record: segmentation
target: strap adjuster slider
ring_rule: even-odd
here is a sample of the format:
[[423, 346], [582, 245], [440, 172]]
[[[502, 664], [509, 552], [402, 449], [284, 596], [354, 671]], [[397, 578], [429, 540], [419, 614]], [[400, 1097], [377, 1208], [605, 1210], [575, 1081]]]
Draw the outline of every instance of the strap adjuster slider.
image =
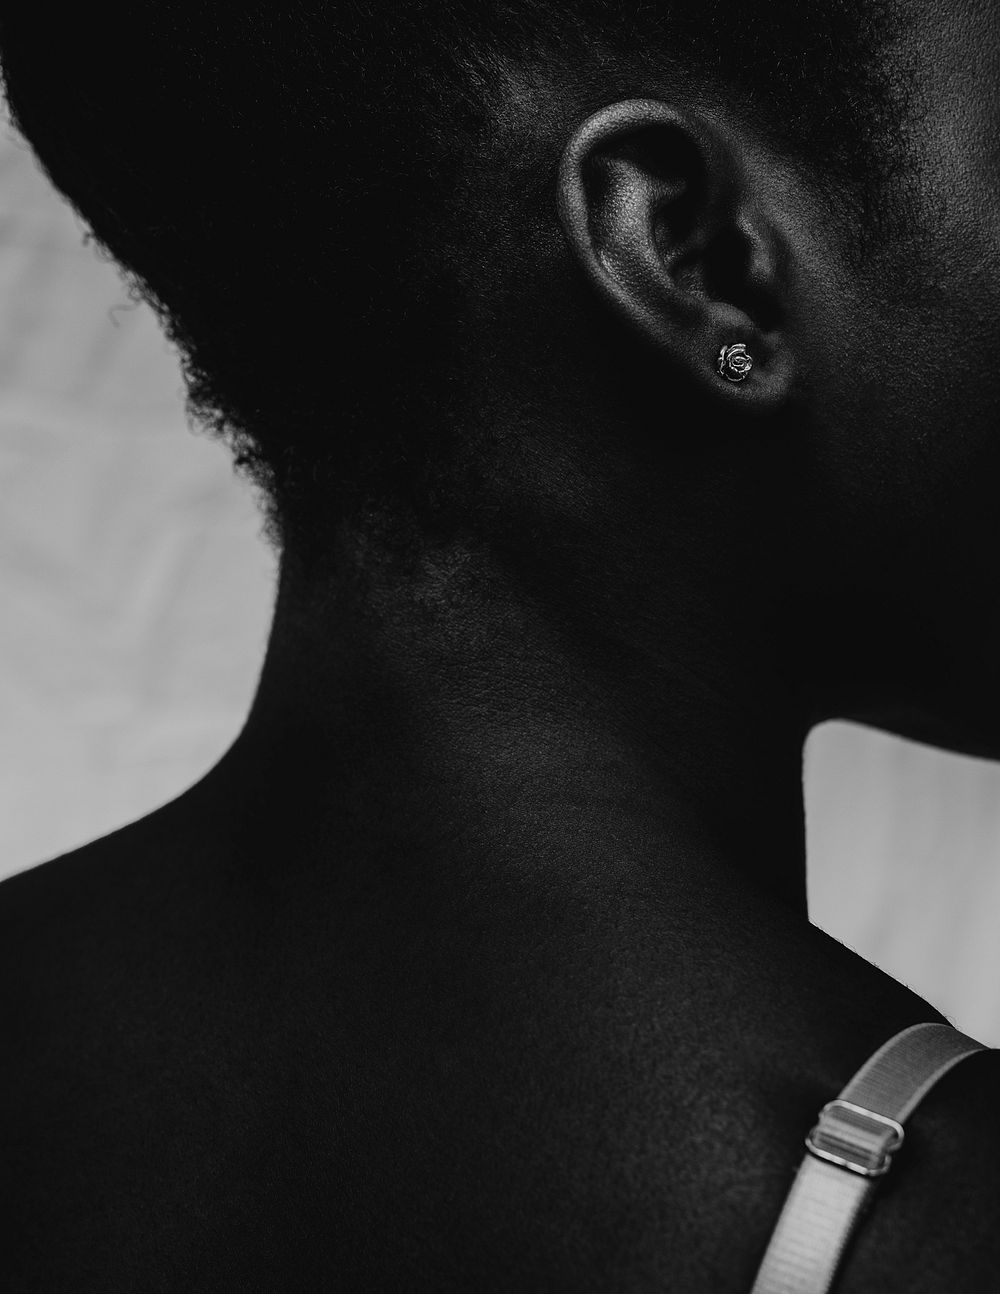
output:
[[893, 1155], [904, 1142], [904, 1129], [899, 1122], [877, 1112], [839, 1098], [828, 1102], [822, 1108], [817, 1122], [805, 1139], [805, 1146], [815, 1156], [864, 1177], [876, 1177], [885, 1174], [891, 1165]]

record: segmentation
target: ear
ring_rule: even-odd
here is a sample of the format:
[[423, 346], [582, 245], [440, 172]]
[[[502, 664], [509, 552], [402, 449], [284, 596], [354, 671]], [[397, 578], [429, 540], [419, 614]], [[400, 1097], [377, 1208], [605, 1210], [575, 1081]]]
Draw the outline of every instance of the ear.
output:
[[[558, 185], [560, 218], [572, 253], [602, 299], [638, 334], [710, 396], [733, 407], [767, 413], [787, 400], [794, 362], [782, 327], [785, 313], [785, 247], [779, 231], [769, 224], [764, 204], [754, 200], [745, 163], [727, 129], [702, 115], [680, 110], [657, 100], [630, 100], [602, 108], [577, 128], [562, 157]], [[746, 380], [734, 382], [719, 374], [717, 366], [721, 348], [743, 342], [754, 362]]]

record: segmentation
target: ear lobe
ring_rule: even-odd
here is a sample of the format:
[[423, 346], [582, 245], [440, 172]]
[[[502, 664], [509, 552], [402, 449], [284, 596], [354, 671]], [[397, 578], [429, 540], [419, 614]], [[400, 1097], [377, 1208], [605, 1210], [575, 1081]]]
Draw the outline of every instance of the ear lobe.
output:
[[[733, 406], [764, 412], [785, 402], [792, 381], [792, 357], [781, 325], [785, 307], [781, 237], [752, 198], [745, 166], [724, 127], [656, 100], [631, 100], [601, 109], [578, 128], [564, 151], [559, 174], [559, 214], [570, 249], [598, 294], [620, 318], [706, 393]], [[721, 348], [743, 343], [754, 362], [747, 380], [732, 381], [717, 370]]]

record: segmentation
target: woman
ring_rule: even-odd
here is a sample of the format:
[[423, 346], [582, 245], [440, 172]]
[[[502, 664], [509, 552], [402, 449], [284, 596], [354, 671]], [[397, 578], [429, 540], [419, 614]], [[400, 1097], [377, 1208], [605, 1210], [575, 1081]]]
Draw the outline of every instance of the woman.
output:
[[[350, 7], [105, 6], [67, 14], [36, 1], [0, 17], [0, 47], [12, 115], [50, 175], [155, 307], [185, 356], [192, 410], [232, 441], [239, 462], [263, 491], [282, 573], [268, 655], [249, 719], [232, 749], [196, 787], [145, 820], [3, 884], [5, 1215], [12, 1223], [0, 1264], [5, 1290], [750, 1290], [761, 1267], [818, 1112], [883, 1044], [916, 1023], [947, 1024], [926, 1002], [809, 924], [805, 904], [800, 750], [811, 725], [836, 715], [984, 756], [998, 753], [997, 479], [1000, 17], [989, 0], [777, 3], [753, 14], [730, 0], [630, 11], [605, 1]], [[841, 1290], [988, 1290], [996, 1285], [997, 1061], [979, 1049], [935, 1082], [907, 1127], [906, 1164], [887, 1177], [837, 1276]]]

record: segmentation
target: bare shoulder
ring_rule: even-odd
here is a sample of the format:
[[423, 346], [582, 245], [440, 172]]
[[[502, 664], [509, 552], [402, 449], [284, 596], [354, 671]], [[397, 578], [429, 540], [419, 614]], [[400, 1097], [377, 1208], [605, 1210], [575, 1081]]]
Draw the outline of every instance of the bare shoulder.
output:
[[169, 1001], [183, 981], [183, 959], [167, 951], [186, 923], [188, 929], [179, 946], [193, 946], [199, 937], [190, 916], [199, 909], [177, 901], [187, 882], [162, 811], [99, 840], [6, 879], [0, 886], [0, 1026], [15, 1062], [0, 1071], [0, 1121], [16, 1120], [20, 1128], [38, 1127], [58, 1094], [60, 1084], [72, 1080], [73, 1093], [64, 1110], [86, 1110], [87, 1096], [109, 1091], [117, 1068], [151, 1033], [150, 1022], [169, 1010]]
[[[6, 1291], [233, 1289], [323, 1288], [335, 1273], [341, 1289], [614, 1291], [636, 1294], [667, 1288], [728, 1294], [748, 1288], [802, 1154], [802, 1138], [817, 1110], [892, 1032], [925, 1016], [920, 1001], [805, 923], [791, 925], [741, 905], [732, 922], [685, 928], [623, 907], [595, 922], [592, 905], [513, 910], [504, 920], [495, 894], [479, 908], [423, 910], [417, 939], [409, 901], [396, 914], [248, 901], [200, 824], [161, 814], [0, 885], [0, 1011], [11, 1062], [0, 1068], [0, 1135], [5, 1149], [0, 1204], [17, 1240], [0, 1252], [0, 1283]], [[842, 1277], [843, 1290], [934, 1294], [995, 1289], [1000, 1252], [997, 1229], [1000, 1057], [993, 1053], [961, 1062], [911, 1116], [906, 1145], [858, 1234]]]
[[119, 832], [14, 876], [0, 885], [0, 1022], [7, 1060], [0, 1068], [0, 1141], [4, 1162], [0, 1190], [6, 1237], [0, 1256], [0, 1287], [27, 1293], [120, 1288], [175, 1290], [179, 1263], [193, 1263], [219, 1147], [240, 1144], [232, 1129], [244, 1118], [239, 1075], [247, 1071], [255, 988], [247, 982], [239, 903], [229, 902], [218, 866], [208, 866], [211, 840], [202, 846], [174, 813], [161, 810]]
[[170, 804], [140, 820], [80, 848], [5, 879], [0, 888], [0, 1003], [9, 1020], [15, 1014], [26, 1028], [44, 1028], [54, 1011], [63, 1015], [57, 1027], [68, 1030], [74, 1021], [95, 1021], [129, 999], [129, 988], [142, 979], [144, 966], [154, 971], [169, 940], [179, 938], [192, 943], [198, 939], [197, 923], [192, 921], [210, 893], [212, 872], [202, 864], [212, 845], [197, 846], [195, 833], [185, 829], [185, 815]]
[[[7, 878], [0, 886], [0, 1004], [6, 1029], [15, 1028], [15, 1038], [51, 1029], [53, 1037], [72, 1033], [73, 1022], [93, 1018], [92, 1006], [108, 1002], [112, 985], [106, 981], [144, 917], [147, 904], [138, 872], [150, 873], [142, 861], [148, 849], [142, 831], [130, 828]], [[30, 1065], [31, 1052], [20, 1052], [21, 1065]]]

